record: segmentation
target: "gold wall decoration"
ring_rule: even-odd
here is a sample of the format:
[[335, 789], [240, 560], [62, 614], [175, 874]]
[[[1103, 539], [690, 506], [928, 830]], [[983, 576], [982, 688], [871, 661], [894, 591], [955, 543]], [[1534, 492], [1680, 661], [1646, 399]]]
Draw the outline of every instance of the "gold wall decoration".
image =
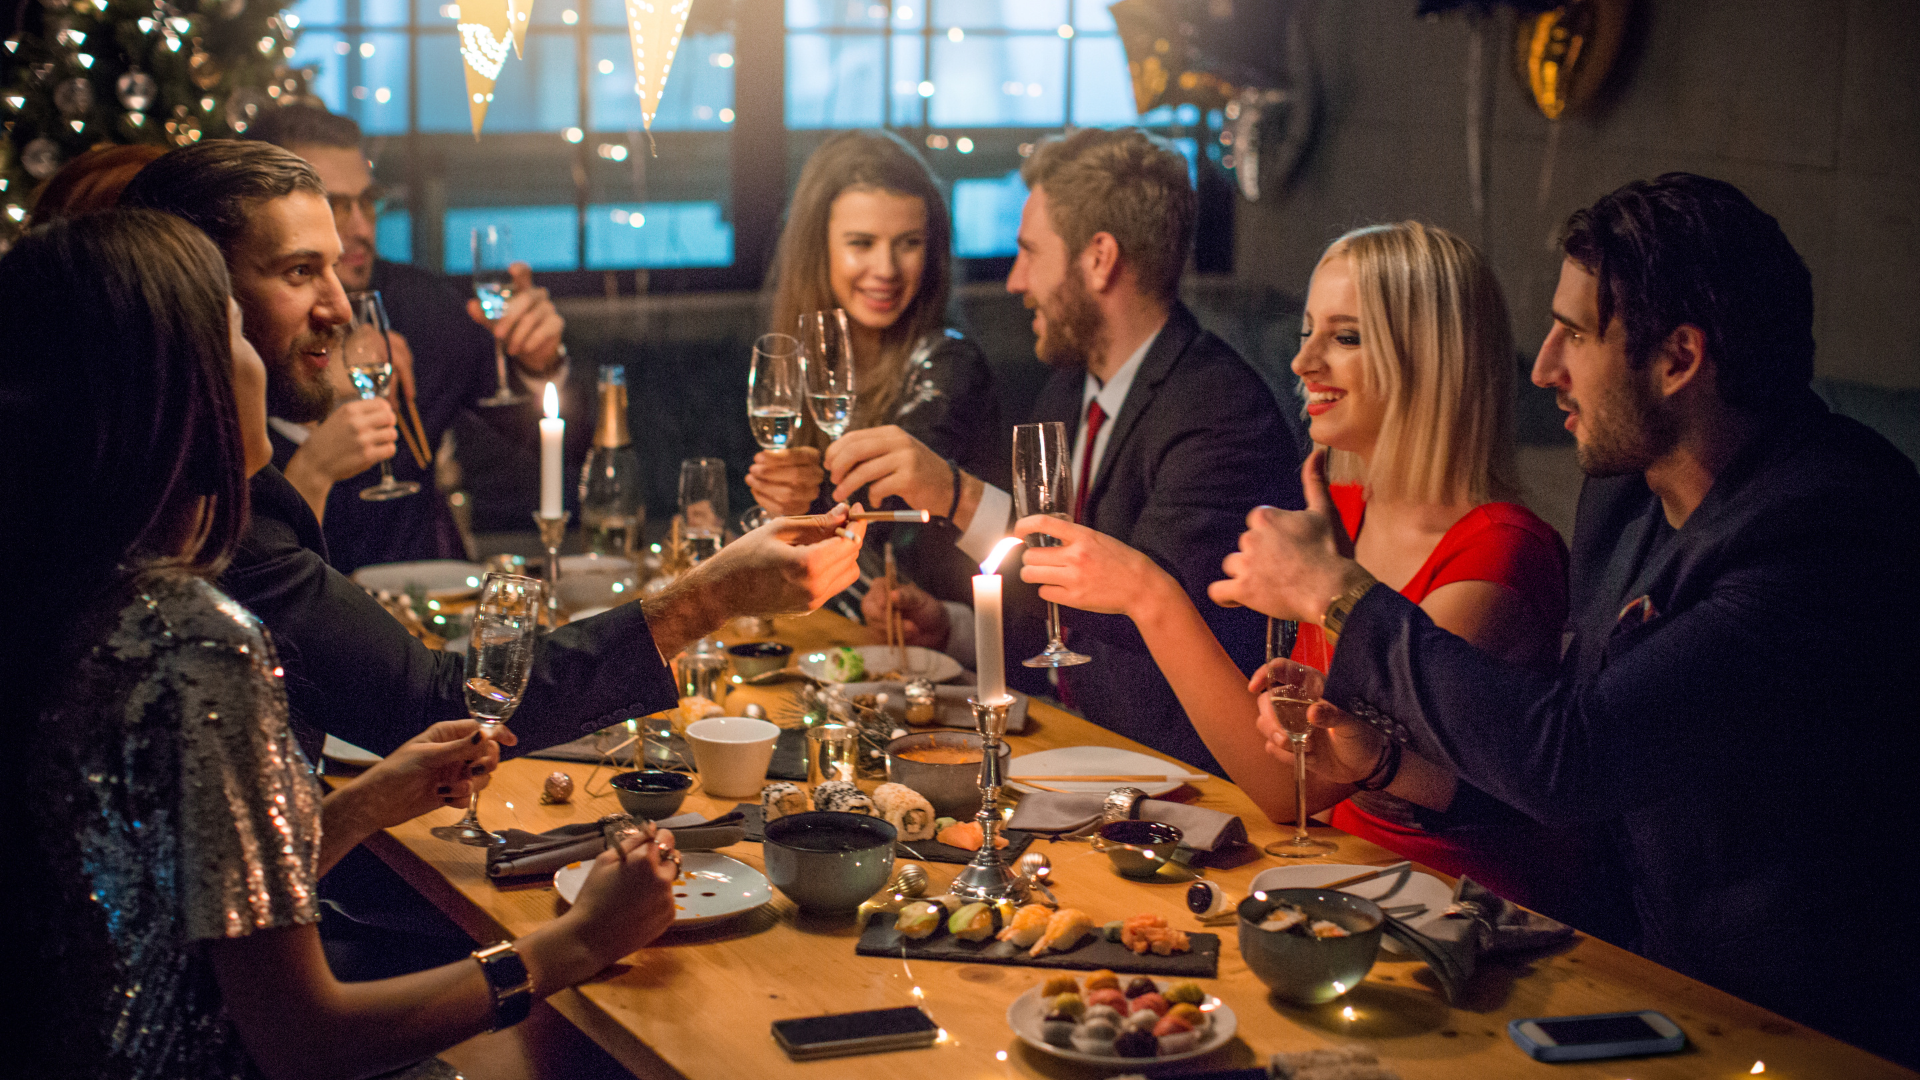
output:
[[626, 0], [626, 9], [636, 77], [635, 90], [641, 101], [644, 127], [650, 132], [651, 123], [658, 109], [667, 79], [691, 9], [691, 0]]
[[1549, 120], [1557, 120], [1570, 109], [1577, 111], [1594, 97], [1613, 68], [1624, 42], [1633, 0], [1573, 0], [1540, 14], [1521, 14], [1516, 20], [1514, 47], [1516, 73], [1533, 102]]
[[492, 97], [495, 84], [513, 41], [511, 6], [514, 0], [461, 0], [458, 28], [472, 128], [477, 142]]

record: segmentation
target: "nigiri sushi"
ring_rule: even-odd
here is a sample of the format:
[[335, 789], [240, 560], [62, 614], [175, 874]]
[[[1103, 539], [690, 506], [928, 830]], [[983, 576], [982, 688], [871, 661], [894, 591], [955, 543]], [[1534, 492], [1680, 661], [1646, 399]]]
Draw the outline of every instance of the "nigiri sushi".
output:
[[1043, 905], [1029, 904], [1019, 908], [1008, 926], [997, 935], [999, 940], [1011, 942], [1014, 946], [1023, 948], [1031, 946], [1045, 934], [1049, 926], [1053, 912]]
[[[934, 838], [939, 843], [964, 850], [978, 851], [983, 844], [981, 827], [975, 819], [957, 823], [939, 831]], [[1008, 846], [1009, 841], [1004, 834], [997, 833], [995, 839], [995, 850]]]
[[1030, 950], [1030, 956], [1037, 958], [1051, 952], [1065, 952], [1078, 945], [1081, 940], [1093, 931], [1094, 924], [1090, 916], [1078, 909], [1064, 907], [1050, 916], [1043, 935], [1035, 942]]
[[959, 939], [977, 942], [986, 940], [993, 935], [999, 924], [995, 908], [988, 903], [977, 902], [964, 905], [948, 919], [948, 931]]
[[903, 906], [896, 916], [895, 927], [905, 938], [916, 940], [924, 939], [936, 933], [948, 914], [940, 904], [928, 901], [916, 901]]

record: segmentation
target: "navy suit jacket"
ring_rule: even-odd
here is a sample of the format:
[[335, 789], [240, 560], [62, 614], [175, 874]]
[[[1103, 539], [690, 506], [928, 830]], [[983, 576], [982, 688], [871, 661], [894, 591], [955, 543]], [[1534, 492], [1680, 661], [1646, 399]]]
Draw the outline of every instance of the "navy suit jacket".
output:
[[[221, 588], [260, 618], [272, 635], [281, 661], [293, 725], [310, 756], [317, 756], [323, 732], [384, 755], [437, 721], [466, 717], [463, 656], [427, 649], [360, 588], [327, 564], [320, 528], [304, 500], [276, 469], [267, 465], [250, 482], [251, 519], [238, 551], [219, 581]], [[629, 603], [591, 619], [560, 628], [542, 637], [524, 700], [508, 725], [520, 741], [509, 753], [518, 754], [568, 741], [619, 720], [670, 708], [678, 702], [674, 681], [660, 657], [638, 603]]]
[[1914, 998], [1915, 935], [1893, 929], [1918, 887], [1912, 859], [1891, 854], [1884, 831], [1912, 823], [1911, 771], [1920, 691], [1920, 482], [1912, 463], [1878, 435], [1805, 396], [1741, 449], [1679, 531], [1668, 526], [1660, 502], [1638, 475], [1591, 480], [1584, 487], [1574, 535], [1569, 647], [1554, 678], [1504, 665], [1433, 625], [1417, 607], [1387, 588], [1373, 588], [1353, 610], [1333, 661], [1325, 696], [1395, 734], [1488, 793], [1549, 824], [1598, 823], [1608, 835], [1625, 873], [1593, 881], [1594, 890], [1620, 889], [1638, 924], [1632, 948], [1683, 973], [1883, 1053], [1916, 1059], [1910, 1011]]
[[[1179, 581], [1235, 662], [1250, 675], [1265, 659], [1265, 617], [1251, 610], [1220, 608], [1206, 596], [1206, 587], [1221, 576], [1221, 561], [1236, 548], [1248, 511], [1264, 504], [1296, 509], [1303, 505], [1298, 476], [1303, 454], [1266, 381], [1224, 341], [1202, 329], [1185, 305], [1177, 303], [1143, 360], [1113, 428], [1084, 506], [1082, 522], [1147, 554]], [[1089, 664], [1060, 670], [1073, 706], [1096, 723], [1211, 773], [1223, 772], [1203, 743], [1128, 617], [1061, 609], [1069, 646], [1093, 659]], [[1071, 436], [1082, 420], [1084, 373], [1078, 370], [1056, 370], [1035, 402], [1034, 422], [1064, 421]], [[1008, 592], [1021, 596], [1022, 632], [1010, 634], [1009, 654], [1020, 660], [1044, 644], [1043, 609], [1030, 586]]]

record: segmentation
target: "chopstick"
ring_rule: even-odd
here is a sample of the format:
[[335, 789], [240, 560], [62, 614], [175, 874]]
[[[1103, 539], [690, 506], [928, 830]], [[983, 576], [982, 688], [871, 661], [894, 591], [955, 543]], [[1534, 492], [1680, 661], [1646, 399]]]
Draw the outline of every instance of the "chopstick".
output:
[[884, 546], [885, 574], [887, 593], [887, 629], [888, 645], [894, 649], [896, 657], [895, 670], [905, 671], [906, 666], [906, 654], [904, 640], [903, 618], [896, 603], [898, 584], [898, 574], [893, 545], [890, 539]]
[[410, 452], [421, 469], [427, 470], [432, 460], [432, 453], [426, 446], [426, 434], [412, 394], [406, 393], [403, 386], [401, 396], [406, 399], [407, 412], [412, 422], [412, 430], [402, 417], [400, 421], [397, 426], [407, 443]]
[[1197, 783], [1212, 779], [1208, 774], [1133, 774], [1128, 775], [1020, 775], [1007, 777], [1009, 782], [1030, 783], [1036, 781], [1069, 782], [1176, 782]]
[[930, 523], [930, 512], [922, 510], [908, 510], [906, 511], [861, 511], [853, 512], [848, 515], [848, 521], [890, 522], [899, 523]]
[[1335, 890], [1411, 869], [1411, 860], [1405, 860], [1391, 865], [1326, 884], [1312, 887], [1327, 890]]

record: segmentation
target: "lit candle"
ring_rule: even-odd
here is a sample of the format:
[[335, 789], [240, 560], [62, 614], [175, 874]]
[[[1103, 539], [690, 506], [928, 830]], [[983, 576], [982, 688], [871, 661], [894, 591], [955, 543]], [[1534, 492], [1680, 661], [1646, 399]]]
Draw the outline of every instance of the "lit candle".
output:
[[1007, 554], [1023, 541], [1017, 537], [1006, 537], [999, 541], [980, 565], [981, 573], [973, 578], [976, 657], [978, 673], [977, 696], [982, 704], [996, 703], [1008, 699], [1005, 680], [1002, 616], [1002, 577], [998, 571]]
[[559, 416], [558, 397], [555, 383], [549, 382], [546, 387], [543, 402], [545, 418], [539, 422], [541, 442], [541, 486], [540, 515], [551, 520], [564, 514], [562, 494], [562, 457], [565, 423]]

